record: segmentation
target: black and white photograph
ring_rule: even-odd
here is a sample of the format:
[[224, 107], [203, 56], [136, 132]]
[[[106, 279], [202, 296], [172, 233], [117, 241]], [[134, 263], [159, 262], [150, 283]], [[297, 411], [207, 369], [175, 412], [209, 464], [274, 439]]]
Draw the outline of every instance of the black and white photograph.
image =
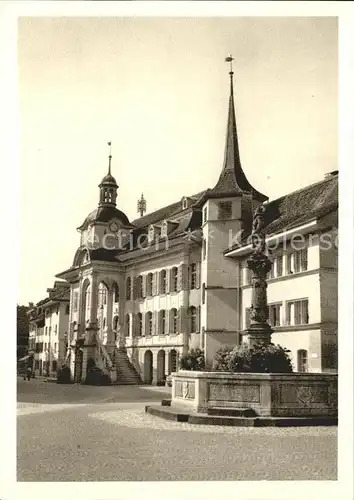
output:
[[[172, 16], [111, 14], [69, 15], [20, 15], [17, 20], [17, 64], [19, 199], [19, 262], [16, 316], [17, 341], [16, 352], [16, 483], [57, 483], [66, 498], [76, 498], [80, 490], [69, 483], [139, 483], [144, 494], [143, 482], [170, 482], [169, 489], [189, 481], [206, 485], [202, 496], [209, 499], [208, 484], [298, 481], [313, 484], [316, 497], [316, 484], [339, 482], [339, 380], [340, 350], [353, 330], [342, 334], [339, 318], [339, 274], [343, 227], [339, 185], [346, 174], [339, 159], [340, 81], [340, 22], [335, 15]], [[257, 491], [238, 498], [263, 498], [262, 486]], [[289, 485], [282, 498], [296, 498]], [[97, 488], [95, 498], [122, 498], [107, 496]], [[352, 401], [352, 387], [348, 386], [348, 400]]]

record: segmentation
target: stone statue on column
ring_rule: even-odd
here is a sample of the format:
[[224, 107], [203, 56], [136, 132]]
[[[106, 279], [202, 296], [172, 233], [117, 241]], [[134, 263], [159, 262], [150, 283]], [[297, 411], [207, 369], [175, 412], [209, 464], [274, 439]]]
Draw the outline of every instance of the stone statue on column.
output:
[[247, 330], [247, 334], [250, 346], [259, 343], [269, 344], [271, 341], [271, 335], [273, 331], [268, 323], [268, 319], [267, 286], [266, 277], [271, 268], [271, 263], [266, 254], [265, 233], [265, 209], [264, 205], [260, 205], [254, 213], [251, 238], [252, 244], [252, 253], [250, 258], [247, 262], [247, 266], [252, 272], [252, 302], [250, 310], [250, 326]]

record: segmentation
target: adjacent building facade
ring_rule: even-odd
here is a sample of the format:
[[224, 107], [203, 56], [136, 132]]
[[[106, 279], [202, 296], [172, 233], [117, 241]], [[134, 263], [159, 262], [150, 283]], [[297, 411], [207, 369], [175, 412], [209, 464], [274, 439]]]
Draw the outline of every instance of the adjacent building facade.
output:
[[33, 353], [34, 370], [37, 375], [56, 375], [58, 368], [64, 363], [67, 350], [67, 339], [69, 323], [69, 309], [70, 287], [67, 283], [59, 281], [55, 281], [53, 288], [47, 288], [48, 297], [40, 301], [32, 308], [28, 312], [30, 324], [29, 345], [30, 353]]
[[[240, 161], [234, 105], [233, 75], [230, 71], [230, 91], [225, 151], [222, 169], [215, 187], [196, 194], [186, 196], [177, 202], [131, 222], [125, 214], [117, 208], [118, 185], [111, 173], [111, 155], [108, 172], [99, 185], [99, 200], [97, 209], [90, 213], [79, 227], [80, 243], [71, 266], [56, 276], [66, 281], [70, 296], [68, 316], [68, 345], [65, 353], [58, 347], [58, 361], [63, 356], [77, 382], [85, 381], [88, 360], [92, 360], [110, 375], [112, 382], [126, 382], [163, 383], [167, 375], [176, 369], [179, 357], [195, 346], [205, 350], [207, 367], [211, 367], [216, 350], [223, 345], [236, 345], [247, 341], [248, 310], [251, 304], [251, 285], [246, 262], [252, 248], [247, 240], [251, 230], [253, 213], [262, 202], [266, 206], [267, 238], [272, 266], [268, 282], [270, 321], [274, 329], [272, 341], [290, 348], [295, 371], [317, 371], [336, 370], [337, 322], [337, 250], [338, 172], [332, 172], [324, 180], [271, 202], [248, 182]], [[37, 317], [37, 328], [48, 327], [43, 316], [39, 326]], [[46, 304], [42, 311], [57, 307], [52, 299], [51, 305]], [[44, 355], [38, 353], [38, 362], [45, 363]], [[39, 343], [45, 342], [45, 334], [42, 330]]]

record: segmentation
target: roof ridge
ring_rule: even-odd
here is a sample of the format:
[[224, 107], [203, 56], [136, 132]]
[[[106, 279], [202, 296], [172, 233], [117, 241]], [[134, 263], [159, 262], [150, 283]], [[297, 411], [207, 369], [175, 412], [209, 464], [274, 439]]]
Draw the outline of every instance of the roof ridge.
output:
[[289, 196], [297, 193], [311, 188], [317, 185], [324, 184], [327, 182], [331, 181], [338, 178], [337, 174], [336, 176], [332, 176], [326, 177], [319, 181], [317, 181], [311, 184], [309, 184], [301, 188], [299, 188], [293, 191], [291, 191], [279, 197], [274, 199], [267, 202], [267, 206], [275, 202], [283, 199]]

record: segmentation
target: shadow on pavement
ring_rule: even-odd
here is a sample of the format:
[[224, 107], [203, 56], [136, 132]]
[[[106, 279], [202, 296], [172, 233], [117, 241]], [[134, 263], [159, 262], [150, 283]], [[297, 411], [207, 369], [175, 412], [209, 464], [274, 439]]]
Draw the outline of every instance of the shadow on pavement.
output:
[[119, 385], [109, 386], [89, 386], [78, 384], [61, 385], [51, 381], [45, 382], [45, 379], [34, 379], [27, 381], [18, 378], [17, 383], [17, 402], [26, 403], [51, 404], [101, 403], [140, 402], [158, 401], [170, 396], [171, 392], [169, 388], [153, 387]]

